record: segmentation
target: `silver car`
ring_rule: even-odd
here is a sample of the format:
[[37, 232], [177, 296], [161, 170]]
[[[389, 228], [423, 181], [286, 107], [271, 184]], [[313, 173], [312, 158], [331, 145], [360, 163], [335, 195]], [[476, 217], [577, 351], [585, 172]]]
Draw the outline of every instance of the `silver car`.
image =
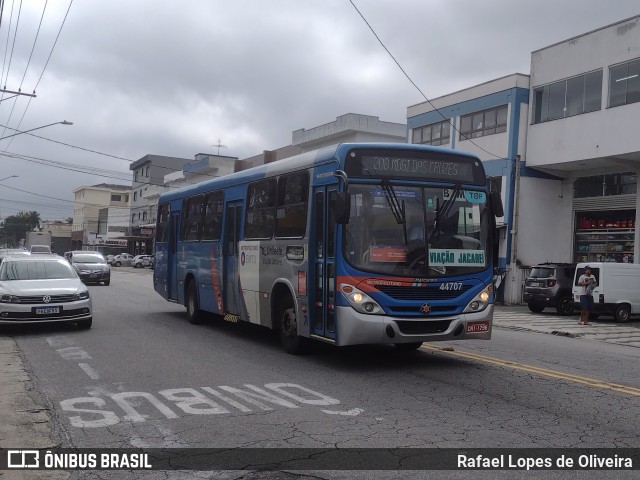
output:
[[35, 256], [6, 256], [0, 267], [0, 324], [15, 324], [61, 322], [76, 322], [79, 328], [87, 329], [92, 327], [92, 304], [88, 289], [82, 282], [71, 265], [60, 256], [43, 254]]

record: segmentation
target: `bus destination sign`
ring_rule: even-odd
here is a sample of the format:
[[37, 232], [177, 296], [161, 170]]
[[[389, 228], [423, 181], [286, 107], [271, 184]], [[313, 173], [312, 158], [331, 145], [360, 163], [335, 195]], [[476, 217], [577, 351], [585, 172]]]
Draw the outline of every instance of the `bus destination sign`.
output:
[[437, 155], [430, 154], [427, 158], [410, 155], [383, 155], [367, 154], [360, 155], [346, 166], [347, 173], [351, 176], [372, 176], [386, 178], [413, 179], [428, 180], [440, 180], [457, 183], [482, 184], [484, 179], [479, 161], [448, 155]]

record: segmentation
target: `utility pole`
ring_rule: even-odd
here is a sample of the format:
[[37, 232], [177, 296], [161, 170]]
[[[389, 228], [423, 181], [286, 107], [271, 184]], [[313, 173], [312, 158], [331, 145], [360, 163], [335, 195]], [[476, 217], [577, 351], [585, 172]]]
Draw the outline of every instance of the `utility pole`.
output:
[[8, 93], [13, 94], [12, 96], [5, 98], [1, 98], [0, 102], [6, 100], [13, 98], [17, 96], [27, 96], [32, 97], [36, 97], [35, 91], [33, 94], [24, 93], [20, 91], [13, 91], [5, 89], [0, 89], [1, 94], [2, 93]]

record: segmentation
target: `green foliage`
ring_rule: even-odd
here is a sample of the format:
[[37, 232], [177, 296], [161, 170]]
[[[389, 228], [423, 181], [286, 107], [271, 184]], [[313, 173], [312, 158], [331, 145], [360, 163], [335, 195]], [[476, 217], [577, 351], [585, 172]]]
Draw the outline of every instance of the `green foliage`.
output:
[[35, 211], [21, 211], [17, 215], [7, 216], [2, 223], [2, 233], [0, 242], [5, 243], [10, 246], [17, 246], [20, 240], [26, 237], [26, 233], [40, 227], [40, 214]]

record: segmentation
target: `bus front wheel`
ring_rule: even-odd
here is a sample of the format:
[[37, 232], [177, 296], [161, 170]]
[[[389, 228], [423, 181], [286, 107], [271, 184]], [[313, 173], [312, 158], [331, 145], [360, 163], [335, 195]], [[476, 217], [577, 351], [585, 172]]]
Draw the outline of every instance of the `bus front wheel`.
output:
[[282, 346], [287, 353], [294, 354], [300, 354], [304, 352], [305, 348], [305, 339], [298, 335], [297, 330], [297, 318], [294, 303], [291, 297], [288, 297], [281, 306], [279, 316], [280, 338]]
[[190, 281], [187, 288], [186, 299], [186, 305], [187, 315], [188, 319], [191, 324], [200, 324], [202, 321], [202, 313], [199, 309], [198, 304], [197, 292], [196, 290], [195, 281]]

